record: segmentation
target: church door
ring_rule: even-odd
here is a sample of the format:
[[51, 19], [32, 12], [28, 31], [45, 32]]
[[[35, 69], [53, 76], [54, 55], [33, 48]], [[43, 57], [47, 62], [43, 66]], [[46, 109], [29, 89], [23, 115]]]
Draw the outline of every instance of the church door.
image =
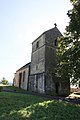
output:
[[56, 93], [59, 94], [59, 82], [56, 82], [55, 86], [56, 88]]
[[21, 84], [22, 74], [21, 72], [19, 75], [19, 88], [21, 88]]
[[38, 92], [38, 84], [39, 76], [36, 76], [36, 92]]

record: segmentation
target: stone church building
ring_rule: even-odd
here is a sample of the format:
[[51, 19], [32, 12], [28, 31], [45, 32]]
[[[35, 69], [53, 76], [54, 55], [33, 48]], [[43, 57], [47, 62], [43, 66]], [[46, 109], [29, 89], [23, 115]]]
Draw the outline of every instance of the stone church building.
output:
[[55, 70], [56, 60], [56, 56], [57, 42], [58, 37], [62, 36], [62, 35], [56, 26], [55, 27], [51, 29], [46, 31], [42, 34], [35, 40], [32, 43], [32, 50], [31, 59], [31, 63], [29, 63], [25, 65], [18, 70], [16, 71], [13, 82], [14, 84], [14, 86], [19, 87], [23, 89], [26, 89], [27, 91], [36, 92], [43, 94], [56, 95], [65, 95], [69, 94], [70, 89], [70, 85], [69, 82], [64, 82], [55, 77]]

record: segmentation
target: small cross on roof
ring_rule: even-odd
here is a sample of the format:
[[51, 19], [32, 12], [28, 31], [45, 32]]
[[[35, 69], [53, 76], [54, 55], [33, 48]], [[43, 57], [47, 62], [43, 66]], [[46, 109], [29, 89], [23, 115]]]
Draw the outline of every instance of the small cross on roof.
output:
[[56, 22], [55, 25], [54, 23], [55, 27], [57, 26]]

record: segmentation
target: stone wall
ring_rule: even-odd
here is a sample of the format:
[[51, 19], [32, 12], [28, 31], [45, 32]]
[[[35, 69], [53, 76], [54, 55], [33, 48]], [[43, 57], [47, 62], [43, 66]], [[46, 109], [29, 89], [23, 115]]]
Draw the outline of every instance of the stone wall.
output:
[[[45, 44], [48, 46], [53, 46], [51, 47], [55, 48], [57, 47], [57, 43], [55, 47], [55, 41], [58, 37], [62, 36], [61, 32], [55, 27], [55, 28], [48, 30], [45, 35]], [[56, 42], [57, 42], [57, 41], [56, 40]]]
[[42, 35], [38, 37], [34, 42], [33, 40], [32, 47], [32, 54], [35, 50], [36, 52], [36, 43], [39, 42], [39, 48], [43, 46], [45, 43], [45, 34], [42, 34]]
[[56, 91], [54, 91], [55, 89], [53, 77], [53, 75], [48, 73], [49, 74], [45, 74], [45, 94], [49, 94], [50, 95]]
[[18, 73], [15, 73], [14, 75], [14, 79], [13, 80], [15, 81], [13, 82], [15, 87], [19, 87], [19, 77]]
[[70, 82], [66, 81], [61, 81], [59, 85], [59, 95], [69, 95], [70, 93]]
[[[31, 63], [31, 73], [29, 74], [33, 74], [42, 73], [45, 71], [45, 42], [44, 35], [42, 35], [42, 36], [37, 39], [37, 40], [33, 42], [32, 46], [32, 50]], [[37, 42], [39, 42], [38, 45], [39, 45], [37, 49], [36, 46]]]
[[44, 73], [40, 74], [38, 74], [29, 76], [29, 91], [41, 93], [45, 93], [45, 84]]
[[48, 73], [55, 73], [56, 59], [56, 54], [55, 56], [56, 52], [55, 54], [55, 49], [49, 46], [46, 46], [45, 49], [45, 72]]

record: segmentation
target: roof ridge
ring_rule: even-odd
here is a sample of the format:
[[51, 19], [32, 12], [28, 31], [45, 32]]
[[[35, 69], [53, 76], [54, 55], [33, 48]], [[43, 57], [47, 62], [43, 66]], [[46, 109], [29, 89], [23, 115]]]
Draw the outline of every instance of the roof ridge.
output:
[[58, 28], [56, 27], [49, 29], [44, 32], [32, 42], [32, 44], [36, 41], [43, 35], [47, 32], [53, 29], [54, 31], [56, 29], [60, 32]]
[[25, 68], [31, 64], [31, 62], [28, 63], [21, 67], [15, 72], [17, 72]]

